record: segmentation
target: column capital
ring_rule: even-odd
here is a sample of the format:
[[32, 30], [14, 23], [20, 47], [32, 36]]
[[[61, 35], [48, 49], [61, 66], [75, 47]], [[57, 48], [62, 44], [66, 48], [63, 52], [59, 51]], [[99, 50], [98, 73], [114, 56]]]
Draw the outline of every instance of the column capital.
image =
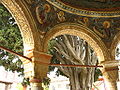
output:
[[46, 53], [33, 50], [29, 50], [29, 52], [28, 50], [26, 55], [29, 59], [30, 57], [32, 61], [26, 60], [27, 59], [22, 59], [24, 66], [24, 70], [25, 76], [26, 78], [35, 79], [33, 78], [40, 80], [41, 80], [45, 77], [46, 77], [48, 70], [48, 66], [50, 62], [50, 60], [52, 56], [53, 55], [46, 54]]
[[115, 67], [120, 65], [120, 61], [118, 60], [113, 60], [109, 61], [103, 61], [99, 64], [103, 66], [103, 68], [108, 68]]
[[34, 58], [40, 58], [38, 57], [47, 58], [51, 58], [52, 56], [52, 55], [39, 51], [32, 49], [30, 51], [29, 49], [26, 53], [26, 56], [30, 58], [34, 61]]
[[101, 70], [103, 74], [103, 76], [111, 81], [116, 81], [118, 78], [118, 73], [119, 67], [118, 69], [119, 64], [119, 61], [117, 60], [113, 60], [111, 61], [105, 61], [101, 62], [101, 65], [103, 65], [103, 69], [101, 69]]
[[119, 68], [118, 70], [119, 62], [118, 60], [114, 60], [110, 61], [104, 61], [99, 64], [103, 65], [103, 69], [101, 69], [102, 73], [106, 83], [107, 89], [108, 90], [117, 90], [117, 84], [118, 76], [118, 72]]

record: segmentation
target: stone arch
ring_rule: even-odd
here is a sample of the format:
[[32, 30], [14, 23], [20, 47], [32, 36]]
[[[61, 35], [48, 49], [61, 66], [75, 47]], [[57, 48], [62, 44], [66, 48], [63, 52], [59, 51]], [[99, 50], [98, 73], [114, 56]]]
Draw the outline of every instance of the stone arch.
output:
[[37, 40], [36, 36], [37, 38], [36, 32], [37, 34], [37, 28], [36, 30], [35, 22], [27, 6], [24, 1], [25, 0], [20, 1], [22, 0], [1, 0], [1, 2], [9, 11], [12, 15], [16, 21], [20, 29], [21, 34], [23, 38], [24, 49], [24, 53], [26, 54], [25, 50], [26, 51], [30, 49], [33, 49], [35, 47], [35, 43], [39, 41]]
[[112, 42], [110, 50], [111, 51], [111, 55], [115, 61], [115, 51], [117, 46], [120, 42], [120, 32], [116, 34]]
[[44, 52], [47, 52], [47, 48], [46, 48], [48, 44], [48, 41], [53, 38], [60, 35], [66, 34], [78, 36], [87, 41], [89, 44], [95, 51], [98, 57], [100, 63], [101, 62], [107, 60], [108, 60], [109, 55], [105, 52], [108, 52], [106, 47], [99, 37], [91, 30], [84, 26], [79, 24], [73, 23], [65, 23], [57, 25], [50, 30], [46, 35], [44, 41], [45, 41], [44, 44]]

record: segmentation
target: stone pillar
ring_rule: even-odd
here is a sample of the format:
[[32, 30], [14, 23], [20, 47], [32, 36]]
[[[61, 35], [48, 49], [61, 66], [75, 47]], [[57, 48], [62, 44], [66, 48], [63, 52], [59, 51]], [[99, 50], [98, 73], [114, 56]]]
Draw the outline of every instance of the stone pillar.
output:
[[105, 82], [105, 87], [106, 85], [107, 90], [118, 90], [117, 87], [117, 82], [119, 77], [118, 76], [118, 71], [119, 69], [118, 68], [119, 62], [115, 60], [113, 61], [108, 61], [102, 62], [103, 67], [102, 72]]
[[44, 53], [33, 50], [30, 50], [27, 54], [26, 56], [32, 59], [32, 61], [30, 61], [26, 59], [22, 59], [22, 61], [24, 65], [24, 71], [25, 77], [30, 79], [31, 90], [43, 90], [42, 86], [42, 82], [43, 78], [47, 76], [48, 69], [48, 65], [50, 62], [50, 60], [52, 56]]

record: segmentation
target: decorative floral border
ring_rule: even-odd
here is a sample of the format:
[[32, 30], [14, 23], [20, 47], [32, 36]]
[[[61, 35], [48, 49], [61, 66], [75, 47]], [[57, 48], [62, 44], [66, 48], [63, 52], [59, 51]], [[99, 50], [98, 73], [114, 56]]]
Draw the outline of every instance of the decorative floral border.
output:
[[105, 11], [103, 11], [97, 10], [99, 11], [95, 10], [87, 10], [75, 8], [67, 5], [63, 3], [58, 0], [45, 0], [47, 1], [56, 7], [67, 12], [79, 15], [93, 17], [119, 17], [120, 15], [120, 10], [115, 9], [118, 11], [113, 11], [112, 8], [110, 12], [110, 9], [108, 12], [106, 8]]

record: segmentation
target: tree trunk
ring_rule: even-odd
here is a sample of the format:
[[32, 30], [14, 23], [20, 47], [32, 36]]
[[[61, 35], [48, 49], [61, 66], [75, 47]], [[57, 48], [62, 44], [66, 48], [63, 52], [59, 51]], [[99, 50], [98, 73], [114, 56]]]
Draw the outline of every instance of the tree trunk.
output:
[[79, 76], [78, 72], [77, 72], [73, 70], [73, 72], [70, 78], [70, 89], [73, 90], [82, 90], [80, 85]]
[[[70, 74], [70, 79], [69, 77], [70, 83], [70, 90], [91, 90], [92, 88], [92, 84], [94, 81], [94, 70], [92, 67], [87, 73], [83, 73], [82, 71], [82, 73], [77, 71], [76, 69], [75, 71], [75, 67], [72, 71], [73, 73]], [[81, 74], [80, 75], [80, 73], [81, 73]]]
[[[57, 60], [59, 60], [61, 64], [65, 64], [80, 65], [96, 65], [97, 61], [97, 58], [92, 48], [83, 40], [76, 36], [65, 35], [61, 35], [63, 36], [57, 37], [56, 42], [54, 48], [56, 51], [54, 55], [55, 55]], [[65, 74], [65, 75], [69, 77], [71, 90], [91, 90], [92, 88], [92, 84], [94, 81], [95, 68], [91, 68], [81, 67], [82, 68], [74, 67], [75, 68], [71, 67], [59, 67], [57, 68]]]

